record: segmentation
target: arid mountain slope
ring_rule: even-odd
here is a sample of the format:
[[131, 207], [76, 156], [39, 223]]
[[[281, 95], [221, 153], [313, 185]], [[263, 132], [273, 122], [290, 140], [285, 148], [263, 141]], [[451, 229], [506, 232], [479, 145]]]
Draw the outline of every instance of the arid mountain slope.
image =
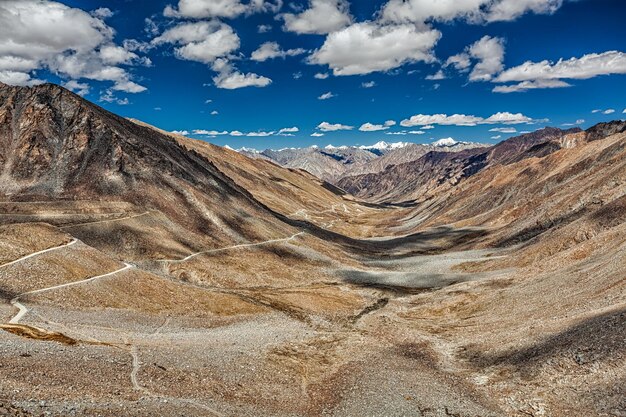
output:
[[187, 149], [170, 137], [112, 114], [57, 86], [47, 84], [30, 88], [11, 87], [0, 84], [0, 153], [2, 157], [0, 168], [0, 187], [5, 198], [23, 200], [93, 200], [109, 202], [127, 202], [136, 206], [140, 213], [146, 211], [158, 211], [205, 243], [228, 243], [287, 234], [292, 230], [218, 169], [207, 158]]
[[416, 160], [387, 167], [383, 172], [344, 177], [337, 182], [337, 186], [358, 197], [375, 201], [394, 202], [401, 202], [424, 199], [430, 192], [444, 184], [453, 186], [463, 179], [471, 176], [492, 165], [511, 163], [518, 159], [534, 155], [547, 154], [561, 147], [554, 141], [566, 135], [577, 132], [578, 128], [565, 131], [553, 128], [546, 128], [541, 130], [509, 139], [487, 149], [481, 148], [468, 149], [453, 153], [444, 153], [437, 151], [428, 152]]
[[218, 416], [338, 416], [371, 415], [452, 416], [620, 416], [626, 408], [626, 274], [626, 122], [599, 125], [584, 132], [545, 131], [504, 144], [499, 149], [465, 150], [453, 155], [439, 152], [423, 155], [417, 190], [407, 187], [407, 204], [359, 202], [302, 170], [292, 170], [199, 141], [167, 134], [149, 126], [117, 117], [58, 87], [46, 85], [32, 88], [0, 87], [2, 181], [0, 185], [0, 409], [12, 415], [149, 416], [153, 415]]

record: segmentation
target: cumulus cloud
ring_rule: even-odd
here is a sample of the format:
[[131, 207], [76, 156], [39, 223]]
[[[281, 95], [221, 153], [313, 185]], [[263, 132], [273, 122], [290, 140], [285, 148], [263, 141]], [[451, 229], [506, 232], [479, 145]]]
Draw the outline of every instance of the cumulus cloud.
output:
[[282, 134], [295, 133], [299, 132], [299, 128], [294, 126], [294, 127], [283, 128], [278, 131], [278, 134]]
[[171, 131], [171, 133], [184, 136], [188, 136], [190, 133], [189, 131], [185, 130], [173, 130], [175, 131]]
[[297, 14], [287, 13], [280, 16], [284, 21], [284, 30], [301, 34], [325, 34], [333, 32], [352, 24], [352, 18], [349, 12], [349, 4], [347, 0], [310, 0], [309, 8]]
[[316, 128], [324, 132], [334, 131], [345, 130], [351, 130], [355, 127], [352, 126], [340, 124], [333, 124], [326, 122], [321, 122]]
[[93, 16], [100, 19], [104, 19], [112, 17], [114, 14], [114, 12], [110, 10], [111, 9], [105, 7], [101, 7], [92, 11], [91, 14]]
[[399, 23], [422, 23], [430, 21], [441, 21], [446, 22], [458, 19], [463, 19], [471, 23], [484, 23], [498, 21], [508, 21], [513, 20], [528, 12], [543, 14], [553, 13], [561, 7], [563, 0], [389, 0], [382, 9], [380, 15], [384, 21]]
[[449, 57], [446, 61], [443, 67], [453, 66], [457, 70], [463, 72], [467, 71], [471, 64], [471, 59], [468, 53], [465, 52], [458, 54]]
[[373, 124], [368, 122], [363, 124], [359, 127], [359, 131], [368, 132], [372, 132], [386, 130], [395, 125], [396, 125], [396, 122], [392, 120], [388, 120], [383, 124]]
[[[504, 48], [504, 39], [496, 37], [484, 36], [484, 37], [465, 48], [464, 52], [449, 57], [444, 64], [444, 67], [452, 66], [456, 69], [462, 72], [466, 72], [470, 70], [473, 61], [475, 64], [469, 75], [469, 81], [475, 82], [478, 81], [488, 81], [492, 80], [494, 76], [503, 70], [504, 66], [503, 64], [505, 51]], [[442, 77], [444, 75], [440, 70]]]
[[282, 50], [278, 43], [274, 42], [265, 42], [256, 50], [251, 54], [251, 59], [259, 62], [263, 62], [269, 59], [280, 58], [284, 58], [290, 56], [295, 56], [300, 55], [308, 51], [302, 48], [298, 48], [286, 50]]
[[257, 32], [261, 34], [264, 33], [266, 33], [272, 30], [272, 26], [270, 25], [258, 25], [257, 28]]
[[469, 75], [469, 81], [488, 81], [492, 79], [494, 75], [498, 73], [503, 69], [504, 51], [504, 42], [502, 38], [485, 36], [469, 47], [468, 52], [470, 56], [478, 61]]
[[529, 90], [537, 89], [541, 89], [564, 88], [571, 87], [571, 84], [560, 80], [537, 80], [535, 81], [524, 81], [517, 84], [507, 85], [499, 85], [494, 87], [492, 91], [498, 93], [503, 93], [503, 94], [519, 92], [525, 92]]
[[362, 88], [372, 88], [376, 86], [376, 82], [374, 81], [371, 81], [367, 82], [363, 82], [361, 85]]
[[235, 68], [230, 61], [231, 56], [240, 46], [240, 39], [230, 26], [218, 21], [201, 21], [199, 22], [190, 22], [178, 24], [152, 40], [152, 45], [172, 44], [177, 45], [174, 50], [176, 57], [183, 60], [189, 60], [211, 65], [212, 70], [218, 74], [212, 79], [216, 87], [224, 89], [235, 89], [247, 87], [264, 87], [272, 83], [272, 79], [253, 73], [242, 73]]
[[442, 80], [446, 78], [446, 77], [443, 71], [441, 69], [434, 74], [426, 76], [426, 80]]
[[169, 44], [178, 45], [174, 50], [175, 55], [180, 59], [195, 61], [207, 64], [213, 63], [217, 59], [221, 57], [225, 57], [240, 48], [240, 39], [230, 26], [217, 21], [202, 21], [200, 22], [190, 22], [178, 24], [152, 40], [153, 45]]
[[[562, 80], [573, 79], [587, 79], [603, 75], [626, 74], [626, 54], [618, 51], [608, 51], [603, 53], [595, 53], [584, 55], [579, 58], [573, 57], [567, 60], [561, 59], [555, 63], [547, 60], [536, 62], [527, 61], [521, 65], [508, 69], [499, 74], [495, 81], [499, 83], [516, 82], [521, 83], [512, 88], [550, 88], [566, 87], [570, 85]], [[502, 89], [497, 92], [507, 92]]]
[[328, 73], [316, 73], [314, 76], [315, 79], [319, 79], [321, 80], [326, 79], [330, 76], [329, 75]]
[[433, 29], [422, 29], [410, 24], [381, 26], [372, 22], [363, 22], [354, 24], [342, 30], [329, 34], [321, 48], [315, 51], [309, 58], [309, 63], [329, 66], [333, 71], [334, 75], [349, 75], [366, 74], [379, 71], [387, 71], [398, 67], [406, 63], [417, 62], [433, 62], [435, 59], [432, 53], [432, 49], [441, 37], [441, 33]]
[[70, 81], [63, 83], [63, 86], [69, 90], [70, 90], [81, 96], [84, 96], [88, 94], [90, 90], [90, 88], [89, 84], [85, 83], [81, 83], [75, 80], [70, 80]]
[[110, 10], [100, 9], [90, 14], [80, 9], [70, 7], [54, 1], [17, 0], [0, 1], [0, 81], [16, 85], [35, 85], [44, 81], [32, 77], [34, 72], [41, 69], [47, 69], [63, 78], [77, 81], [81, 79], [112, 82], [117, 91], [140, 92], [147, 89], [131, 81], [131, 74], [119, 65], [149, 64], [149, 60], [140, 57], [126, 48], [115, 44], [113, 40], [114, 32], [102, 19], [110, 15]]
[[263, 131], [259, 131], [257, 132], [250, 132], [246, 134], [246, 136], [251, 137], [266, 137], [274, 135], [276, 133], [273, 131], [267, 132]]
[[562, 126], [577, 126], [582, 124], [585, 123], [585, 119], [578, 119], [573, 123], [563, 123]]
[[165, 17], [188, 18], [196, 19], [207, 18], [235, 18], [245, 13], [249, 14], [257, 12], [277, 12], [282, 6], [282, 0], [271, 1], [259, 0], [252, 0], [245, 4], [238, 0], [179, 0], [177, 8], [171, 5], [166, 6], [163, 13]]
[[312, 137], [320, 137], [324, 136], [324, 133], [315, 132], [310, 135]]
[[226, 131], [206, 130], [202, 129], [195, 129], [197, 130], [193, 130], [193, 134], [198, 135], [203, 135], [213, 137], [224, 135], [228, 135], [229, 133], [230, 132]]
[[533, 119], [520, 113], [499, 112], [485, 118], [472, 115], [458, 114], [454, 114], [449, 116], [445, 114], [426, 115], [422, 114], [415, 115], [408, 119], [402, 120], [400, 124], [404, 127], [439, 125], [470, 126], [474, 126], [482, 124], [528, 124], [536, 122]]
[[323, 94], [318, 97], [318, 100], [327, 100], [336, 97], [336, 95], [331, 92], [328, 92]]
[[504, 128], [493, 128], [488, 131], [492, 132], [509, 133], [515, 133], [517, 132], [516, 128], [512, 127], [506, 127]]

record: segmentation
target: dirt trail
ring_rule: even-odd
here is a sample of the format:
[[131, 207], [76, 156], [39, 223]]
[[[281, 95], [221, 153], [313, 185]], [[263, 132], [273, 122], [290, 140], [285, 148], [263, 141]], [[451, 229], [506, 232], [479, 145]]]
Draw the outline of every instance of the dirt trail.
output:
[[70, 225], [59, 227], [59, 229], [63, 229], [61, 230], [67, 229], [89, 225], [107, 223], [111, 222], [115, 222], [125, 220], [141, 217], [149, 214], [153, 212], [151, 211], [147, 211], [142, 213], [124, 217], [120, 218], [112, 219], [97, 221], [82, 223]]
[[20, 294], [12, 299], [10, 303], [18, 309], [18, 313], [9, 321], [9, 324], [17, 324], [29, 311], [27, 307], [19, 301], [22, 298], [29, 295], [33, 295], [68, 287], [90, 282], [99, 279], [107, 277], [131, 268], [134, 266], [126, 263], [124, 267], [112, 272], [105, 274], [92, 277], [84, 280], [72, 282], [41, 289], [35, 290]]
[[65, 244], [33, 253], [22, 257], [13, 261], [0, 265], [0, 267], [5, 267], [14, 264], [18, 263], [25, 260], [36, 256], [41, 254], [57, 250], [73, 245], [78, 242], [78, 241], [79, 240], [74, 238], [73, 240]]
[[302, 231], [286, 238], [275, 239], [254, 243], [241, 244], [232, 246], [202, 251], [191, 254], [184, 258], [180, 259], [167, 259], [157, 260], [160, 262], [166, 262], [175, 263], [184, 262], [199, 255], [204, 254], [217, 253], [233, 249], [245, 248], [261, 246], [274, 243], [277, 243], [290, 241], [302, 235], [306, 232]]

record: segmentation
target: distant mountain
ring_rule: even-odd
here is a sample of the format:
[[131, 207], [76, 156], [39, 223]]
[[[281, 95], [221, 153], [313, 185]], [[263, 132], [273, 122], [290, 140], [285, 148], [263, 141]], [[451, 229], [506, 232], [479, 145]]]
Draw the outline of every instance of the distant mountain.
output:
[[[491, 165], [511, 163], [534, 156], [544, 156], [566, 146], [560, 139], [582, 132], [579, 128], [564, 130], [553, 128], [547, 128], [509, 139], [489, 148], [479, 147], [474, 144], [460, 144], [454, 140], [445, 139], [431, 145], [435, 148], [421, 153], [425, 149], [417, 149], [414, 155], [403, 156], [407, 161], [389, 164], [381, 170], [351, 176], [345, 175], [335, 185], [358, 197], [377, 201], [396, 202], [422, 199], [432, 190], [444, 184], [453, 186], [463, 179], [474, 175]], [[404, 154], [408, 154], [408, 149], [403, 149]], [[450, 152], [451, 148], [458, 152]]]
[[448, 138], [432, 144], [416, 144], [408, 142], [398, 142], [390, 143], [383, 140], [372, 145], [350, 146], [338, 146], [328, 145], [322, 148], [315, 146], [304, 148], [285, 148], [277, 150], [268, 149], [261, 151], [248, 148], [240, 148], [239, 152], [249, 157], [267, 159], [285, 167], [305, 170], [319, 178], [335, 184], [340, 178], [359, 174], [380, 172], [388, 166], [414, 160], [431, 151], [436, 150], [443, 152], [454, 152], [489, 145], [465, 142], [458, 142]]

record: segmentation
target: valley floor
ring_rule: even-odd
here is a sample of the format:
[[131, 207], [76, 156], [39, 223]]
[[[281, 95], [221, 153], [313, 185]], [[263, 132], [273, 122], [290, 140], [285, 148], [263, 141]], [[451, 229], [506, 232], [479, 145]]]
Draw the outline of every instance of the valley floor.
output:
[[467, 250], [466, 234], [483, 236], [474, 229], [439, 228], [409, 237], [352, 241], [347, 245], [318, 237], [315, 229], [295, 229], [283, 236], [219, 247], [190, 248], [171, 238], [171, 232], [149, 228], [162, 214], [141, 210], [123, 212], [111, 211], [82, 215], [56, 225], [31, 222], [0, 225], [0, 329], [0, 415], [117, 416], [175, 415], [196, 416], [319, 416], [497, 416], [626, 416], [626, 283], [623, 266], [626, 262], [626, 241], [612, 239], [612, 247], [588, 247], [599, 256], [582, 258], [566, 251], [545, 260], [551, 265], [519, 264], [524, 247]]

